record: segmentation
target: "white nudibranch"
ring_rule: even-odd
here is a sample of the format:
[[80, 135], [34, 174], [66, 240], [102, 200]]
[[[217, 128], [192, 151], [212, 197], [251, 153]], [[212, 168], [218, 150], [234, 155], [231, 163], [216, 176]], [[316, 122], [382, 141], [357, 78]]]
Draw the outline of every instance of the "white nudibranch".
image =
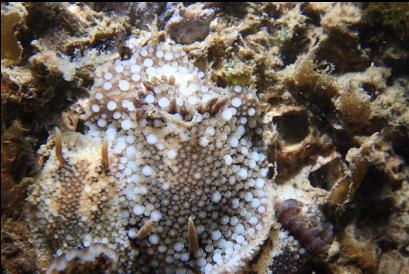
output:
[[[113, 263], [118, 273], [133, 273], [136, 269], [142, 273], [166, 272], [173, 273], [239, 273], [262, 245], [274, 223], [272, 182], [268, 177], [267, 161], [262, 143], [262, 132], [255, 91], [249, 87], [238, 85], [221, 89], [211, 82], [209, 75], [195, 67], [181, 46], [167, 40], [162, 42], [145, 35], [128, 40], [126, 45], [130, 51], [129, 60], [118, 59], [97, 67], [95, 82], [88, 97], [76, 105], [83, 112], [84, 133], [61, 133], [58, 153], [52, 153], [36, 181], [36, 188], [30, 195], [30, 201], [37, 209], [33, 217], [33, 232], [42, 244], [56, 250], [61, 258], [80, 247], [87, 250], [96, 247], [105, 248], [119, 259]], [[58, 162], [57, 155], [64, 160], [64, 165]]]

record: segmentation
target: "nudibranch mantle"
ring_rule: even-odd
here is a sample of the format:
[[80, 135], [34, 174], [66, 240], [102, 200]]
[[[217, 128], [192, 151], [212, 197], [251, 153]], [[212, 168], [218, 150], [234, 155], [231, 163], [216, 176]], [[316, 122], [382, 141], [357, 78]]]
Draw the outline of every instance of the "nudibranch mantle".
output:
[[262, 147], [261, 109], [254, 89], [240, 86], [222, 88], [214, 85], [206, 74], [194, 66], [180, 46], [167, 41], [161, 42], [142, 36], [127, 40], [127, 47], [133, 52], [126, 61], [118, 59], [99, 67], [89, 97], [79, 103], [83, 112], [81, 117], [86, 127], [85, 134], [64, 132], [60, 140], [62, 149], [52, 151], [32, 190], [29, 198], [35, 209], [33, 230], [39, 242], [46, 247], [55, 259], [49, 268], [50, 272], [62, 270], [74, 257], [86, 261], [103, 254], [111, 260], [116, 273], [150, 273], [154, 272], [177, 273], [222, 273], [239, 271], [254, 255], [268, 236], [274, 220], [274, 183], [268, 178], [267, 157]]

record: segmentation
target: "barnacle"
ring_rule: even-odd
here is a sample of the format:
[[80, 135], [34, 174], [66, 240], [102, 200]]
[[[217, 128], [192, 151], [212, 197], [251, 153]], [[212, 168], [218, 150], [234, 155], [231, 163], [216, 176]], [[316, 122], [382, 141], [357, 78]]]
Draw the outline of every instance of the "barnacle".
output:
[[221, 88], [214, 86], [203, 73], [189, 63], [188, 57], [179, 46], [144, 37], [128, 39], [127, 45], [133, 53], [128, 60], [117, 60], [99, 67], [89, 98], [78, 103], [84, 111], [80, 117], [88, 128], [85, 133], [57, 133], [56, 146], [32, 190], [30, 198], [35, 210], [33, 229], [38, 240], [55, 258], [53, 269], [63, 270], [68, 259], [82, 256], [82, 250], [93, 246], [114, 251], [117, 258], [117, 271], [126, 273], [138, 271], [145, 273], [163, 271], [171, 273], [198, 272], [212, 273], [235, 272], [244, 266], [267, 237], [274, 217], [273, 204], [273, 184], [267, 177], [267, 160], [261, 145], [262, 125], [259, 118], [258, 100], [253, 89], [240, 86]]

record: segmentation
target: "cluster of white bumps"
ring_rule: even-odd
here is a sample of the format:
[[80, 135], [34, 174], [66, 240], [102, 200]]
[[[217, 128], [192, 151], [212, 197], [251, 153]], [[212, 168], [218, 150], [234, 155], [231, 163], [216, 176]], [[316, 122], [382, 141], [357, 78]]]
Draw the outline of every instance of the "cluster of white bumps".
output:
[[[240, 86], [221, 88], [212, 85], [201, 71], [191, 65], [186, 54], [178, 45], [152, 41], [143, 46], [145, 38], [130, 39], [127, 45], [134, 54], [127, 60], [118, 60], [98, 68], [90, 97], [83, 104], [85, 125], [89, 128], [84, 135], [77, 133], [63, 133], [62, 154], [66, 161], [65, 165], [59, 164], [53, 151], [39, 178], [29, 200], [36, 206], [34, 231], [41, 242], [51, 244], [51, 249], [56, 258], [63, 258], [72, 250], [101, 246], [117, 253], [117, 271], [121, 273], [195, 273], [199, 271], [206, 273], [235, 272], [250, 258], [266, 238], [273, 219], [272, 183], [267, 178], [267, 159], [261, 148], [261, 131], [255, 91]], [[197, 250], [189, 250], [188, 219], [193, 220], [199, 246]], [[101, 149], [105, 140], [108, 144], [108, 169], [102, 166]], [[64, 267], [55, 263], [52, 267], [56, 269]]]

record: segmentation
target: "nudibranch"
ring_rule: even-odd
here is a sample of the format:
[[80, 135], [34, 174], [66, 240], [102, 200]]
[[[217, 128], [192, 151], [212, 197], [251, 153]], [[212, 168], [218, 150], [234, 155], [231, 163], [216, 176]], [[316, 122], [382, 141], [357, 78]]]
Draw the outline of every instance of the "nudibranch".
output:
[[88, 261], [102, 254], [110, 260], [117, 273], [235, 273], [244, 267], [268, 236], [274, 218], [274, 183], [268, 178], [267, 157], [262, 147], [262, 126], [259, 102], [254, 89], [242, 86], [221, 88], [213, 84], [206, 73], [194, 66], [180, 46], [169, 41], [156, 41], [143, 36], [126, 41], [131, 53], [126, 60], [118, 59], [97, 68], [94, 83], [89, 97], [79, 103], [83, 112], [80, 118], [87, 128], [84, 133], [65, 132], [56, 134], [55, 145], [28, 198], [34, 206], [32, 228], [38, 242], [49, 250], [55, 261], [49, 267], [50, 272], [62, 270], [74, 259]]

